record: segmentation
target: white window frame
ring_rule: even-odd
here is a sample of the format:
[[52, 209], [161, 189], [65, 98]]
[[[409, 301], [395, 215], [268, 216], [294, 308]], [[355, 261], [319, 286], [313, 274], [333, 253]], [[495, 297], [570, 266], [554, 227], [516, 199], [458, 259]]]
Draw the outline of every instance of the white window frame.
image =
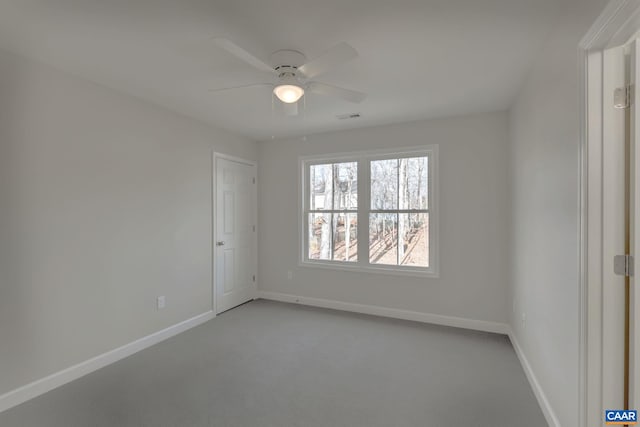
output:
[[[336, 270], [377, 273], [435, 278], [439, 277], [439, 239], [438, 156], [438, 144], [420, 146], [395, 149], [388, 149], [306, 156], [299, 157], [299, 208], [298, 212], [299, 226], [299, 266], [306, 267], [324, 268]], [[425, 156], [429, 158], [428, 179], [429, 249], [429, 267], [422, 267], [395, 265], [369, 264], [369, 256], [368, 233], [362, 238], [358, 237], [358, 262], [352, 262], [333, 260], [314, 260], [308, 258], [308, 233], [307, 226], [310, 199], [308, 191], [310, 165], [331, 163], [358, 162], [358, 229], [362, 228], [361, 224], [369, 224], [369, 214], [372, 210], [370, 204], [370, 162], [377, 160]]]

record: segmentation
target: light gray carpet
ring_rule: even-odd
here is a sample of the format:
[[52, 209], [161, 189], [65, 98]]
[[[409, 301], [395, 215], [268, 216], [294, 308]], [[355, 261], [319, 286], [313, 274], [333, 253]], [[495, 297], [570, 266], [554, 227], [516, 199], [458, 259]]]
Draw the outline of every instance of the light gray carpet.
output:
[[543, 427], [546, 423], [507, 337], [498, 335], [266, 301], [255, 301], [228, 312], [207, 323], [0, 414], [0, 427], [101, 427], [106, 426], [193, 427], [217, 426], [258, 427], [392, 426], [447, 427]]

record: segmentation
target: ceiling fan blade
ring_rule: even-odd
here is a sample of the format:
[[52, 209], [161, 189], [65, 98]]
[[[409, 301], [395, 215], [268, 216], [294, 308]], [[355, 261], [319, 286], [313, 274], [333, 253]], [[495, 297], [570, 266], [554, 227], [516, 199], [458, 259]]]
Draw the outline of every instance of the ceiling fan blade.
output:
[[313, 82], [308, 85], [307, 90], [313, 93], [341, 98], [347, 101], [355, 103], [361, 103], [367, 96], [367, 94], [360, 92], [343, 88], [330, 85], [323, 83]]
[[276, 73], [275, 69], [269, 65], [265, 62], [259, 59], [254, 55], [245, 50], [226, 38], [215, 38], [214, 41], [218, 46], [254, 67], [262, 71], [273, 73]]
[[347, 43], [343, 42], [335, 46], [320, 56], [303, 65], [298, 68], [298, 71], [308, 78], [312, 78], [333, 68], [358, 56], [357, 51]]
[[296, 102], [294, 103], [282, 103], [283, 107], [283, 111], [286, 116], [296, 116], [298, 113], [298, 103]]
[[212, 89], [207, 90], [210, 92], [218, 92], [232, 90], [239, 89], [243, 89], [255, 87], [273, 86], [272, 84], [268, 83], [258, 83], [254, 84], [250, 84], [237, 86]]

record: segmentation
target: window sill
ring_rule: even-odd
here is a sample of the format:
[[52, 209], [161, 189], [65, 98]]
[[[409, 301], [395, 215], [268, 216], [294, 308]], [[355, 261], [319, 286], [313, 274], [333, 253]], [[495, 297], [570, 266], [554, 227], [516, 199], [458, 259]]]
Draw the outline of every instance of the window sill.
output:
[[324, 269], [346, 271], [362, 273], [417, 277], [426, 278], [439, 278], [439, 273], [432, 268], [423, 269], [425, 268], [405, 267], [399, 268], [391, 266], [379, 266], [371, 265], [363, 266], [353, 263], [330, 261], [332, 262], [320, 261], [314, 261], [304, 260], [299, 262], [299, 266]]

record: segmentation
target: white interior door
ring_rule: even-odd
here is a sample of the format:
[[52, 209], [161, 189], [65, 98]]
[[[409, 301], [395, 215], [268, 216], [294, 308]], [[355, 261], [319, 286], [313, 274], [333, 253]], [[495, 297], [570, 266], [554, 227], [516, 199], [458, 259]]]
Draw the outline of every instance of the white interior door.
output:
[[215, 262], [214, 266], [215, 282], [215, 299], [216, 313], [221, 313], [254, 298], [256, 290], [256, 204], [257, 195], [255, 179], [256, 166], [247, 162], [233, 160], [215, 155], [216, 179], [216, 207], [214, 215], [215, 227]]
[[[640, 110], [636, 104], [640, 97], [638, 85], [640, 68], [637, 42], [633, 41], [628, 44], [608, 49], [603, 52], [603, 135], [602, 158], [603, 183], [602, 188], [602, 332], [602, 409], [640, 409], [640, 388], [638, 322], [638, 294], [635, 290], [636, 277], [615, 270], [613, 257], [627, 254], [633, 257], [634, 271], [639, 272], [636, 248], [640, 248], [640, 236], [636, 224], [640, 224], [640, 196], [638, 190], [636, 170], [640, 167], [640, 159], [636, 145], [640, 138]], [[629, 96], [625, 96], [625, 88], [629, 88]]]
[[637, 289], [638, 284], [637, 275], [640, 271], [640, 260], [638, 254], [640, 247], [640, 186], [637, 181], [640, 177], [640, 109], [637, 103], [640, 98], [640, 89], [638, 85], [640, 81], [640, 41], [636, 40], [631, 44], [630, 53], [630, 85], [632, 92], [631, 98], [630, 121], [629, 172], [628, 178], [630, 198], [629, 202], [630, 236], [629, 252], [633, 259], [633, 267], [628, 290], [629, 310], [629, 386], [629, 408], [640, 410], [640, 293]]
[[624, 45], [603, 51], [603, 128], [602, 167], [603, 172], [602, 199], [602, 302], [602, 406], [599, 411], [610, 409], [623, 409], [624, 405], [624, 300], [625, 278], [615, 273], [613, 267], [614, 256], [625, 253], [625, 237], [626, 233], [625, 212], [625, 149], [627, 138], [628, 110], [614, 107], [614, 91], [628, 83], [627, 62]]

